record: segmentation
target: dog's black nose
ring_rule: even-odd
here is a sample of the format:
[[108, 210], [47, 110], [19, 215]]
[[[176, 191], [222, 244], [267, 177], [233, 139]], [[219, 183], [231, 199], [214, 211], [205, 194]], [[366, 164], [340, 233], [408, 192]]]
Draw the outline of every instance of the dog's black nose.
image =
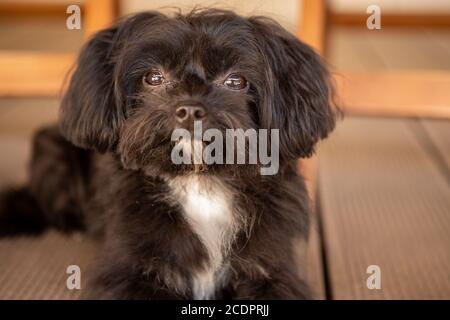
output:
[[201, 120], [205, 118], [206, 116], [206, 111], [203, 107], [197, 106], [179, 106], [175, 111], [175, 115], [177, 120], [182, 123], [183, 122], [190, 120]]

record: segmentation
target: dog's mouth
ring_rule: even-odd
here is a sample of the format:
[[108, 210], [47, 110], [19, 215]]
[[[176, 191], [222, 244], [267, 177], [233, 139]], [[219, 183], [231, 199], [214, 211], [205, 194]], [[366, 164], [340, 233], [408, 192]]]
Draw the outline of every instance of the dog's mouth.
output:
[[120, 154], [125, 168], [144, 171], [147, 175], [155, 176], [160, 174], [179, 175], [193, 174], [222, 175], [232, 175], [255, 174], [260, 165], [258, 161], [258, 135], [255, 129], [245, 129], [209, 128], [204, 131], [200, 131], [202, 134], [185, 130], [177, 131], [178, 127], [171, 131], [161, 129], [158, 135], [154, 134], [148, 137], [129, 134], [121, 145]]
[[[171, 159], [174, 164], [180, 164], [178, 159], [174, 159], [174, 157], [179, 156], [183, 159], [182, 165], [183, 164], [194, 173], [198, 174], [203, 173], [207, 171], [210, 164], [208, 164], [208, 159], [205, 159], [203, 152], [205, 148], [211, 143], [207, 142], [194, 138], [190, 139], [179, 138], [175, 143], [176, 150], [172, 149]], [[179, 150], [178, 154], [175, 153]]]

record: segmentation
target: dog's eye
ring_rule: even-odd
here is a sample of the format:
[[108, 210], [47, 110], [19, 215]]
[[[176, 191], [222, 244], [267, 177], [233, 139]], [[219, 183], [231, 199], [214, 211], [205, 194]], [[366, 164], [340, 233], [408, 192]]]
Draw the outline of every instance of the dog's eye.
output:
[[232, 74], [228, 76], [228, 78], [224, 81], [224, 85], [233, 90], [241, 90], [247, 87], [247, 81], [244, 77], [237, 74]]
[[164, 77], [160, 71], [156, 70], [152, 70], [144, 76], [144, 81], [148, 84], [152, 86], [158, 86], [164, 83], [165, 78]]

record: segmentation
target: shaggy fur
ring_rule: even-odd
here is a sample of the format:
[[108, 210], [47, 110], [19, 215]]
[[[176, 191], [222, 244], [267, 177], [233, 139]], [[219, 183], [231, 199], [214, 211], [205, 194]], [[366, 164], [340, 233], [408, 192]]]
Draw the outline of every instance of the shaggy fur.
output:
[[[293, 241], [308, 235], [308, 199], [303, 179], [296, 174], [296, 159], [313, 155], [315, 144], [333, 129], [335, 122], [334, 108], [330, 103], [332, 92], [327, 71], [314, 51], [273, 21], [263, 17], [243, 18], [229, 11], [213, 10], [197, 10], [185, 15], [180, 14], [170, 17], [154, 12], [136, 14], [95, 35], [82, 50], [68, 89], [62, 102], [59, 127], [43, 128], [34, 138], [30, 184], [18, 190], [5, 192], [0, 197], [0, 235], [43, 231], [47, 226], [66, 231], [84, 230], [103, 239], [104, 247], [85, 297], [108, 299], [208, 299], [213, 298], [252, 299], [295, 299], [308, 297], [308, 289], [294, 262]], [[203, 129], [216, 128], [223, 132], [227, 129], [280, 129], [280, 170], [275, 176], [259, 175], [259, 165], [209, 165], [200, 172], [191, 165], [174, 165], [169, 158], [174, 144], [170, 139], [172, 131], [179, 126], [173, 111], [180, 105], [202, 106], [208, 114], [203, 121]], [[229, 90], [222, 83], [231, 72], [245, 76], [250, 85], [244, 90]], [[148, 72], [157, 69], [162, 72], [166, 80], [163, 86], [151, 87], [143, 81]]]

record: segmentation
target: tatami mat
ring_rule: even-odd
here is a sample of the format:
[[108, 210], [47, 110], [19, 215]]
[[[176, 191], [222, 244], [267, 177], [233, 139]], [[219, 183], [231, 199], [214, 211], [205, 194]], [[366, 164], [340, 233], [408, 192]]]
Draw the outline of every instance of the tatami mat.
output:
[[[43, 236], [35, 238], [0, 239], [0, 299], [61, 299], [77, 298], [80, 293], [68, 291], [65, 286], [66, 277], [65, 270], [72, 261], [77, 261], [85, 265], [92, 255], [93, 247], [90, 242], [78, 242], [56, 232], [52, 232]], [[0, 158], [0, 188], [26, 181], [26, 168], [28, 164], [32, 134], [41, 126], [54, 122], [57, 118], [58, 99], [0, 99], [0, 149], [6, 151]], [[317, 226], [314, 218], [306, 261], [308, 278], [315, 298], [321, 299], [325, 298], [320, 252], [320, 241]], [[304, 266], [299, 266], [300, 272], [305, 272]], [[15, 253], [15, 243], [19, 252]]]
[[[318, 226], [313, 224], [307, 262], [309, 279], [316, 298], [324, 298], [326, 289], [332, 298], [344, 299], [445, 298], [450, 299], [450, 188], [440, 165], [436, 163], [435, 154], [430, 154], [423, 144], [428, 139], [418, 139], [424, 133], [448, 159], [448, 136], [449, 122], [421, 121], [425, 130], [418, 130], [418, 120], [390, 119], [372, 119], [347, 117], [329, 139], [321, 144], [319, 150], [319, 198], [324, 240], [320, 238]], [[84, 270], [94, 256], [96, 245], [88, 240], [64, 236], [52, 231], [40, 237], [34, 238], [0, 239], [0, 299], [70, 299], [79, 297], [80, 291], [71, 291], [66, 288], [67, 265], [76, 264], [82, 267], [82, 288], [84, 283]], [[56, 120], [57, 101], [35, 100], [41, 107], [35, 109], [33, 102], [4, 101], [0, 113], [0, 147], [8, 152], [0, 157], [1, 182], [23, 180], [29, 151], [29, 143], [32, 132], [42, 124]], [[369, 265], [381, 266], [382, 290], [369, 290], [366, 286], [367, 277], [366, 270]], [[321, 262], [320, 245], [324, 241], [327, 265], [324, 272]], [[329, 288], [324, 288], [325, 270], [329, 279]]]
[[424, 120], [420, 122], [424, 127], [430, 138], [433, 142], [437, 149], [439, 153], [439, 155], [443, 160], [447, 169], [447, 173], [450, 177], [450, 121], [446, 120]]
[[[25, 237], [0, 239], [0, 300], [7, 299], [21, 300], [26, 299], [38, 300], [75, 299], [79, 298], [89, 276], [93, 262], [101, 249], [101, 243], [96, 242], [81, 234], [67, 236], [54, 231], [50, 231], [40, 237]], [[308, 276], [314, 299], [324, 299], [322, 276], [322, 270], [317, 252], [317, 238], [313, 238], [307, 259], [308, 267]], [[80, 266], [81, 273], [81, 290], [69, 290], [66, 284], [68, 277], [67, 268], [72, 265]], [[299, 266], [299, 270], [305, 270], [304, 266]]]
[[[71, 237], [64, 236], [56, 232], [50, 232], [40, 237], [25, 237], [5, 239], [1, 239], [0, 244], [0, 299], [73, 299], [78, 298], [85, 283], [85, 272], [96, 253], [96, 244], [80, 235], [75, 235]], [[71, 265], [78, 265], [81, 270], [81, 290], [68, 290], [66, 283], [69, 276], [66, 269]]]
[[[420, 143], [411, 120], [388, 119], [347, 118], [339, 127], [331, 138], [320, 147], [319, 181], [321, 214], [324, 232], [327, 268], [332, 298], [343, 299], [450, 299], [450, 186], [432, 157]], [[370, 264], [381, 267], [381, 290], [369, 290], [365, 284], [369, 275], [365, 272]]]

